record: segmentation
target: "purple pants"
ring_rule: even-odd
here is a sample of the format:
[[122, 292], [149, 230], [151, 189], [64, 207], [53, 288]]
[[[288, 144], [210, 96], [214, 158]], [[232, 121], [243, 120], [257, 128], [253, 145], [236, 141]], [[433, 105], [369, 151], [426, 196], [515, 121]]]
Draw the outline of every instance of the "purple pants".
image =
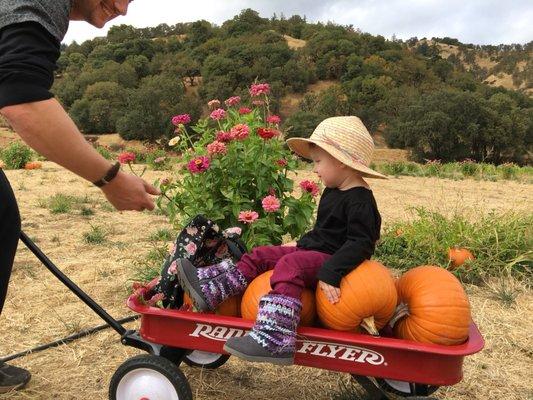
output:
[[274, 270], [270, 282], [272, 289], [271, 294], [279, 294], [289, 296], [300, 300], [303, 288], [316, 288], [317, 280], [316, 276], [323, 263], [332, 256], [322, 252], [311, 250], [300, 249], [294, 246], [261, 246], [253, 249], [251, 253], [243, 255], [237, 265], [238, 270], [242, 273], [249, 282], [259, 275], [269, 270]]

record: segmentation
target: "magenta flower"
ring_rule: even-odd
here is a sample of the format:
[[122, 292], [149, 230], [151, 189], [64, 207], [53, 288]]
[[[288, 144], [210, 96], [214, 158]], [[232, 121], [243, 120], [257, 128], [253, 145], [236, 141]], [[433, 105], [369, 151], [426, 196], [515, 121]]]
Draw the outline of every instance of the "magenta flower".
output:
[[250, 128], [245, 124], [236, 124], [230, 131], [230, 135], [234, 138], [238, 140], [243, 140], [248, 137], [250, 132]]
[[280, 123], [281, 122], [281, 118], [279, 116], [275, 115], [270, 115], [267, 119], [267, 123], [273, 124], [276, 125]]
[[313, 182], [308, 180], [303, 180], [299, 185], [302, 190], [309, 193], [314, 197], [314, 196], [318, 195], [319, 191], [319, 188], [317, 184]]
[[122, 152], [118, 157], [118, 161], [122, 164], [124, 164], [129, 163], [134, 161], [136, 157], [134, 153], [130, 152]]
[[225, 144], [223, 142], [215, 140], [215, 141], [211, 143], [206, 146], [208, 153], [211, 156], [217, 154], [226, 154], [227, 152], [227, 148]]
[[235, 96], [228, 98], [225, 102], [225, 103], [229, 108], [229, 106], [233, 106], [239, 104], [241, 101], [241, 97], [239, 96]]
[[279, 133], [277, 130], [270, 128], [258, 128], [257, 131], [258, 135], [265, 140], [268, 140], [273, 138], [274, 137], [279, 135]]
[[189, 162], [187, 167], [190, 172], [194, 174], [197, 173], [202, 173], [206, 171], [209, 167], [210, 165], [210, 159], [204, 156], [200, 156], [193, 159]]
[[281, 167], [283, 167], [287, 166], [288, 163], [287, 160], [283, 159], [280, 159], [276, 161], [277, 165]]
[[221, 104], [221, 102], [219, 100], [215, 99], [212, 100], [208, 102], [208, 107], [213, 110], [219, 108]]
[[241, 107], [239, 110], [239, 114], [241, 115], [245, 115], [250, 113], [253, 111], [250, 108], [246, 107]]
[[254, 100], [252, 103], [254, 106], [259, 107], [264, 105], [264, 101], [260, 100]]
[[270, 85], [267, 83], [260, 83], [258, 84], [252, 84], [249, 91], [251, 96], [254, 97], [258, 96], [262, 94], [268, 94], [270, 91]]
[[226, 115], [226, 111], [224, 109], [218, 108], [211, 113], [210, 116], [213, 120], [219, 120], [224, 119]]
[[172, 124], [176, 126], [177, 126], [181, 124], [188, 124], [191, 120], [191, 118], [189, 114], [179, 114], [181, 115], [177, 115], [172, 118]]
[[238, 220], [246, 224], [251, 224], [255, 222], [259, 217], [258, 213], [254, 211], [250, 210], [246, 211], [243, 211], [239, 213]]
[[227, 143], [234, 139], [234, 136], [229, 132], [222, 131], [218, 131], [216, 134], [216, 141]]
[[263, 209], [267, 212], [275, 212], [279, 210], [281, 205], [280, 200], [276, 197], [272, 195], [270, 195], [265, 197], [262, 201], [262, 205]]

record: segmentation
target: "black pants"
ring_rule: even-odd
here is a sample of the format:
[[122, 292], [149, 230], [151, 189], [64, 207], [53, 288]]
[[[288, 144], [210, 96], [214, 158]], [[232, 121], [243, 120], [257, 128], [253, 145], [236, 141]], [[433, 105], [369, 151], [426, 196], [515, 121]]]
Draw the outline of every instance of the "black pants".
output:
[[21, 230], [21, 224], [19, 212], [16, 200], [14, 194], [7, 178], [1, 168], [0, 171], [0, 314], [1, 314], [7, 293], [8, 284], [12, 269], [14, 257], [16, 252]]

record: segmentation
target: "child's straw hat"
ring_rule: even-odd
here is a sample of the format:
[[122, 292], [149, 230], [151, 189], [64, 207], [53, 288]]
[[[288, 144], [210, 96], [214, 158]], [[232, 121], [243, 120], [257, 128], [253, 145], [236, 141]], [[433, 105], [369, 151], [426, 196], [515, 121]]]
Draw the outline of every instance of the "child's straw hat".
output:
[[326, 119], [319, 124], [312, 134], [309, 139], [297, 138], [291, 138], [286, 141], [291, 150], [303, 157], [310, 159], [310, 143], [313, 143], [320, 147], [336, 159], [359, 172], [366, 177], [387, 179], [388, 177], [369, 168], [370, 163], [374, 149], [374, 142], [368, 131], [360, 119], [355, 116], [340, 116]]

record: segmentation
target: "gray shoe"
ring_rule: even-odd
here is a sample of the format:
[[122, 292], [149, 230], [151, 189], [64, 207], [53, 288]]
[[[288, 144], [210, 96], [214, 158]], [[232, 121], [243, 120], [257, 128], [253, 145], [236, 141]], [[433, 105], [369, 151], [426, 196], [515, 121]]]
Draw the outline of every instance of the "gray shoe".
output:
[[177, 276], [181, 286], [191, 299], [194, 309], [201, 312], [211, 310], [205, 299], [201, 289], [200, 282], [197, 273], [197, 268], [187, 259], [179, 259], [177, 262]]
[[31, 374], [26, 370], [21, 368], [8, 365], [4, 363], [0, 362], [0, 393], [6, 393], [23, 388], [31, 379]]
[[294, 364], [294, 353], [285, 353], [273, 354], [255, 340], [248, 334], [241, 337], [236, 337], [228, 339], [223, 348], [226, 352], [248, 361], [255, 362], [264, 362], [286, 366]]
[[232, 296], [243, 293], [248, 285], [247, 280], [230, 259], [225, 259], [218, 263], [207, 267], [197, 268], [187, 259], [178, 259], [177, 277], [182, 287], [192, 300], [194, 308], [198, 311], [213, 311], [224, 301]]

